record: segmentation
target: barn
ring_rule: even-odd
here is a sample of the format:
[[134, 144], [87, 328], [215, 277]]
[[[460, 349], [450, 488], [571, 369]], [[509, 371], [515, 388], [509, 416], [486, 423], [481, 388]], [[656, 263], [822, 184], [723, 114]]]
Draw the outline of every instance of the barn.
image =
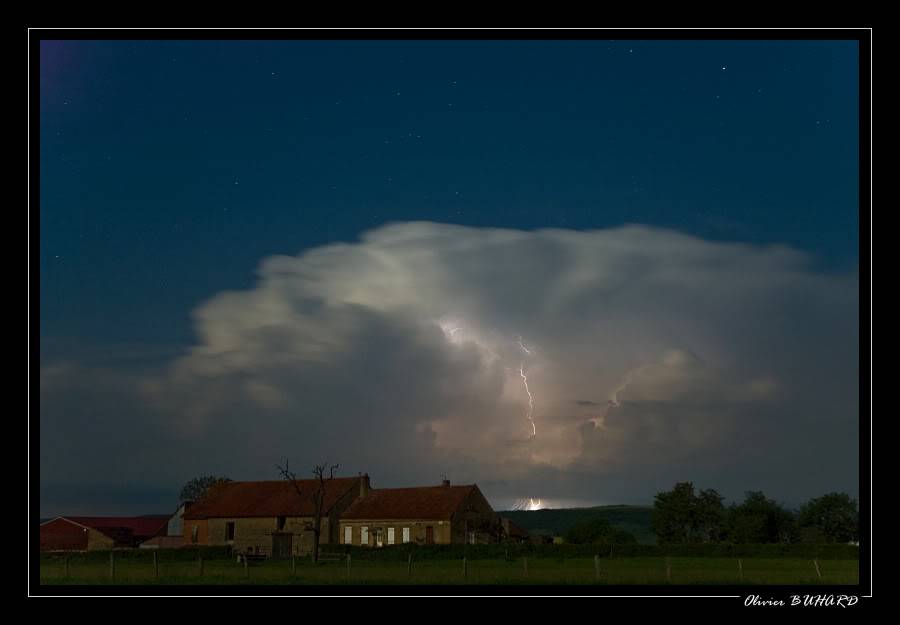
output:
[[147, 515], [136, 517], [91, 517], [77, 516], [57, 517], [40, 524], [40, 551], [88, 551], [138, 547], [143, 542], [165, 533], [169, 515]]

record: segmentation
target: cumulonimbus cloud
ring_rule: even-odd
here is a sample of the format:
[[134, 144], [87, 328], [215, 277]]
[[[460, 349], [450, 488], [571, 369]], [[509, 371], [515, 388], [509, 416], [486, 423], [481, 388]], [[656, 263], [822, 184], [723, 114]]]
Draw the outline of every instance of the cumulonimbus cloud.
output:
[[[858, 420], [858, 289], [856, 276], [819, 273], [807, 255], [785, 247], [711, 242], [671, 231], [639, 226], [590, 231], [488, 229], [417, 222], [389, 225], [367, 233], [357, 242], [322, 246], [297, 255], [265, 258], [255, 288], [218, 294], [193, 312], [199, 342], [161, 374], [140, 379], [134, 398], [169, 437], [172, 448], [193, 448], [201, 454], [232, 453], [236, 470], [269, 465], [283, 455], [333, 458], [397, 483], [429, 482], [442, 473], [494, 485], [508, 497], [548, 494], [523, 489], [563, 481], [572, 496], [599, 497], [610, 480], [632, 481], [642, 493], [677, 466], [728, 476], [735, 486], [744, 474], [755, 476], [737, 488], [780, 483], [776, 471], [790, 469], [789, 459], [814, 457], [800, 437], [814, 427], [813, 443], [856, 482], [856, 441], [847, 438]], [[769, 450], [769, 466], [739, 467], [740, 458], [755, 458], [756, 451], [740, 452], [749, 443]], [[536, 435], [532, 436], [519, 366], [527, 367]], [[794, 466], [797, 493], [821, 477]]]

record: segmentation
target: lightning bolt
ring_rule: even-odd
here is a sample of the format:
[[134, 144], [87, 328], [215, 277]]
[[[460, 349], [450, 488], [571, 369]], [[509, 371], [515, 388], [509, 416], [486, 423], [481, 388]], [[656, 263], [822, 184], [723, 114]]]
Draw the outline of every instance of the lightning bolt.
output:
[[536, 437], [536, 427], [533, 419], [534, 401], [533, 395], [528, 386], [527, 377], [524, 371], [524, 362], [520, 366], [520, 375], [523, 381], [524, 387], [529, 398], [529, 408], [526, 416], [532, 426], [533, 431], [532, 438]]
[[540, 498], [536, 500], [533, 498], [529, 498], [527, 499], [521, 499], [517, 501], [513, 507], [513, 509], [518, 510], [534, 511], [543, 508], [542, 500]]
[[634, 376], [653, 365], [644, 365], [632, 370], [627, 373], [625, 378], [621, 384], [614, 390], [609, 399], [609, 405], [613, 407], [619, 407], [620, 405], [617, 397], [620, 392], [624, 391], [633, 380]]
[[522, 337], [518, 335], [517, 341], [519, 346], [525, 353], [530, 355], [533, 352], [527, 348], [523, 343]]
[[[534, 398], [529, 388], [527, 378], [524, 367], [524, 361], [521, 361], [519, 371], [524, 387], [529, 399], [529, 407], [526, 416], [532, 427], [532, 438], [536, 438], [536, 426], [533, 419], [534, 405]], [[518, 344], [525, 353], [530, 355], [533, 352], [527, 348], [524, 344], [520, 335], [518, 338]]]
[[618, 399], [618, 394], [625, 390], [633, 381], [634, 376], [649, 368], [653, 364], [648, 364], [636, 368], [628, 372], [623, 380], [613, 391], [610, 395], [603, 414], [588, 420], [593, 424], [595, 429], [602, 428], [605, 422], [606, 417], [612, 409], [622, 406]]

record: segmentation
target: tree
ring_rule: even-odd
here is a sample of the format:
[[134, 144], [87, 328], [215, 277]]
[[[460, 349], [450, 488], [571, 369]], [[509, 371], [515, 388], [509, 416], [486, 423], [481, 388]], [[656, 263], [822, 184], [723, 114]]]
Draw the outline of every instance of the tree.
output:
[[655, 498], [652, 525], [660, 544], [703, 542], [717, 541], [723, 532], [725, 513], [722, 503], [723, 497], [710, 488], [695, 495], [692, 482], [680, 482], [675, 485], [672, 491], [658, 493]]
[[793, 514], [773, 500], [767, 498], [761, 491], [747, 491], [743, 504], [731, 506], [728, 511], [727, 538], [731, 543], [784, 543], [795, 542], [798, 538], [795, 518]]
[[723, 496], [713, 489], [701, 490], [694, 502], [694, 540], [706, 543], [719, 541], [724, 533], [726, 514], [723, 504]]
[[231, 481], [229, 478], [209, 475], [194, 478], [187, 482], [183, 487], [178, 500], [182, 503], [192, 501], [197, 501], [204, 497], [208, 492], [210, 488], [218, 484]]
[[597, 518], [576, 524], [566, 532], [564, 538], [567, 543], [578, 544], [633, 544], [637, 542], [636, 538], [628, 532], [615, 528], [605, 519]]
[[[318, 556], [321, 527], [321, 519], [326, 488], [326, 483], [334, 478], [333, 471], [340, 466], [336, 464], [328, 467], [329, 475], [326, 480], [325, 476], [327, 464], [314, 466], [313, 473], [318, 483], [312, 493], [314, 506], [313, 537], [313, 544], [312, 559], [314, 563], [318, 563]], [[283, 478], [291, 483], [302, 501], [309, 495], [303, 492], [295, 474], [289, 470], [288, 462], [286, 459], [284, 467], [277, 466]]]
[[838, 493], [834, 492], [811, 500], [801, 508], [798, 517], [798, 524], [807, 540], [812, 536], [823, 536], [826, 542], [839, 542], [843, 543], [859, 540], [859, 522], [857, 501], [845, 493]]

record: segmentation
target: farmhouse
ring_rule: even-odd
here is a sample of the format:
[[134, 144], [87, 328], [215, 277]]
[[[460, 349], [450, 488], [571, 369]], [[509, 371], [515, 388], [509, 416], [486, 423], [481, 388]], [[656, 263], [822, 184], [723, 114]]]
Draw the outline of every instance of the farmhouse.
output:
[[137, 517], [83, 517], [79, 516], [57, 517], [40, 524], [40, 551], [87, 551], [137, 547], [146, 540], [165, 533], [169, 515], [148, 515]]
[[476, 484], [453, 486], [445, 479], [441, 485], [428, 487], [381, 489], [369, 489], [350, 506], [340, 518], [340, 535], [342, 544], [363, 545], [378, 547], [401, 543], [438, 544], [464, 543], [467, 539], [471, 543], [498, 542], [500, 524], [497, 516]]
[[[204, 498], [192, 504], [183, 514], [184, 544], [231, 546], [236, 553], [259, 554], [278, 557], [310, 553], [314, 539], [315, 493], [321, 488], [318, 480], [308, 479], [291, 482], [283, 480], [275, 481], [224, 482], [212, 487]], [[326, 481], [322, 508], [320, 544], [332, 544], [337, 542], [340, 515], [368, 488], [369, 480], [367, 474], [353, 478], [336, 478]]]

